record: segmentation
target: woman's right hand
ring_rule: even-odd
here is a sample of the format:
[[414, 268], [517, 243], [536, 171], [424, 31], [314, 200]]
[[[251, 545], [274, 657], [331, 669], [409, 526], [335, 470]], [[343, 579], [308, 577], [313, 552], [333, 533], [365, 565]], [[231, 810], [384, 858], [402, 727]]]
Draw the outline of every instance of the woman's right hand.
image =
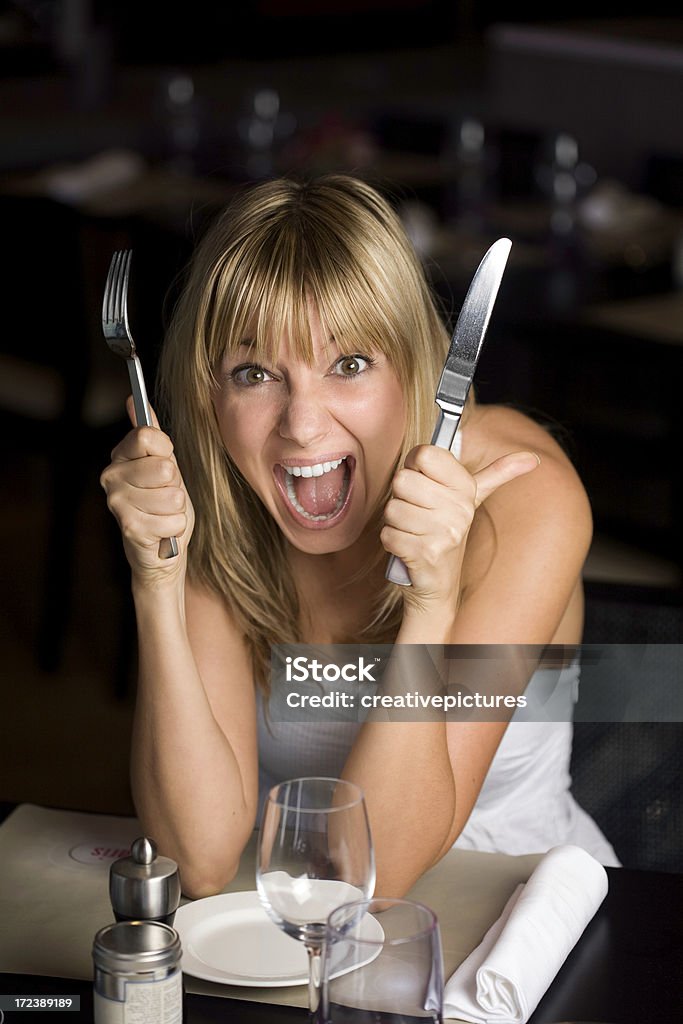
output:
[[[107, 502], [121, 529], [125, 552], [136, 583], [146, 584], [171, 583], [184, 576], [188, 546], [194, 525], [194, 511], [173, 452], [173, 445], [169, 437], [159, 429], [156, 417], [152, 413], [155, 426], [135, 428], [112, 450], [111, 462], [101, 474], [100, 482], [107, 495]], [[179, 556], [166, 559], [159, 557], [159, 545], [163, 538], [177, 537]]]

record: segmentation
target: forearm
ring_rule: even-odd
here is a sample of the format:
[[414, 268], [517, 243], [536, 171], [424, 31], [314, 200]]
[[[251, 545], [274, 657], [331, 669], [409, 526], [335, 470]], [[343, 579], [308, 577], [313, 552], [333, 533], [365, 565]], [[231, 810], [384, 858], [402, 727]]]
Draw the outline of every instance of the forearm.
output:
[[188, 640], [181, 591], [151, 593], [142, 589], [135, 594], [139, 641], [139, 679], [131, 749], [131, 780], [136, 809], [146, 833], [154, 837], [162, 851], [179, 862], [184, 892], [197, 896], [220, 890], [236, 872], [241, 852], [253, 827], [253, 810], [249, 805], [242, 772], [231, 745], [215, 719]]
[[[388, 712], [368, 715], [343, 771], [344, 776], [358, 783], [366, 794], [377, 861], [377, 892], [395, 896], [404, 894], [421, 875], [438, 860], [450, 835], [455, 815], [456, 790], [448, 749], [445, 717], [413, 709], [403, 713]], [[434, 616], [415, 612], [406, 616], [397, 636], [393, 655], [384, 676], [382, 693], [394, 697], [400, 692], [441, 693], [443, 678], [439, 667], [430, 656], [450, 640], [452, 621], [451, 615]]]

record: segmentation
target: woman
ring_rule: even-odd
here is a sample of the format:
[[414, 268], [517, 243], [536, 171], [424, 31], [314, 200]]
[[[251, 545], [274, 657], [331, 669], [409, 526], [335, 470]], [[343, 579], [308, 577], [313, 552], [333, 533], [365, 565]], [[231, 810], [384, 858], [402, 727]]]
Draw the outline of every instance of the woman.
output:
[[[136, 808], [145, 828], [180, 865], [185, 891], [194, 898], [221, 890], [233, 875], [257, 817], [260, 757], [263, 776], [312, 774], [324, 751], [307, 750], [267, 724], [270, 648], [279, 643], [577, 645], [582, 630], [581, 570], [592, 533], [587, 497], [566, 455], [540, 426], [513, 410], [470, 403], [461, 428], [460, 458], [428, 444], [435, 418], [434, 391], [449, 340], [415, 254], [391, 206], [369, 185], [342, 175], [307, 182], [271, 181], [245, 191], [213, 225], [199, 245], [164, 348], [160, 380], [170, 436], [156, 428], [133, 429], [115, 450], [101, 481], [120, 526], [131, 571], [139, 637], [139, 681], [132, 750], [132, 783]], [[337, 771], [364, 788], [377, 853], [378, 891], [401, 894], [475, 823], [471, 813], [505, 731], [505, 722], [379, 721], [371, 717], [335, 752]], [[489, 789], [483, 833], [524, 788], [526, 776], [553, 774], [552, 799], [561, 805], [546, 836], [524, 836], [532, 811], [527, 790], [524, 817], [512, 827], [525, 853], [575, 838], [577, 819], [585, 818], [568, 795], [569, 725], [566, 721], [549, 766], [519, 771], [519, 751], [513, 752], [513, 794], [502, 802]], [[388, 583], [384, 576], [389, 553], [401, 557], [411, 573], [410, 589]], [[160, 540], [176, 535], [181, 553], [174, 559], [159, 558]], [[470, 834], [469, 844], [506, 848], [503, 836]], [[589, 819], [590, 840], [607, 861], [613, 854]], [[523, 686], [534, 669], [508, 649]], [[520, 744], [527, 761], [536, 742], [531, 736]]]

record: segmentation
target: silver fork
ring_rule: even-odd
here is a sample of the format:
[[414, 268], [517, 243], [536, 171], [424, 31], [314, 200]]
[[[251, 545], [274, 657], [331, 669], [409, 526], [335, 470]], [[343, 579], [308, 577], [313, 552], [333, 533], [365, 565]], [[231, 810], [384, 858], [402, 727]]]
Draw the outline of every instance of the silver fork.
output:
[[[110, 349], [116, 354], [126, 360], [132, 392], [137, 425], [153, 425], [145, 383], [141, 365], [129, 325], [127, 303], [131, 256], [132, 250], [122, 250], [113, 253], [104, 291], [102, 310], [102, 325], [104, 336]], [[178, 546], [176, 537], [161, 540], [159, 548], [159, 555], [162, 559], [178, 556]]]

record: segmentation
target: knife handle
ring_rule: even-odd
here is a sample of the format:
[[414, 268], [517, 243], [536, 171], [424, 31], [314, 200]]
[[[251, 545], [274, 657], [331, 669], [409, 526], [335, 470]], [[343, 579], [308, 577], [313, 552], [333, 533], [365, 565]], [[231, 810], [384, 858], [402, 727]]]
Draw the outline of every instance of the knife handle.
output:
[[[462, 414], [461, 410], [454, 411], [445, 409], [440, 409], [439, 417], [430, 443], [436, 446], [452, 450], [456, 433]], [[402, 586], [408, 586], [412, 585], [407, 567], [403, 561], [397, 556], [391, 554], [385, 574], [385, 578], [392, 582]]]
[[399, 557], [391, 554], [385, 576], [385, 578], [394, 583], [403, 586], [409, 587], [412, 585], [406, 565]]

